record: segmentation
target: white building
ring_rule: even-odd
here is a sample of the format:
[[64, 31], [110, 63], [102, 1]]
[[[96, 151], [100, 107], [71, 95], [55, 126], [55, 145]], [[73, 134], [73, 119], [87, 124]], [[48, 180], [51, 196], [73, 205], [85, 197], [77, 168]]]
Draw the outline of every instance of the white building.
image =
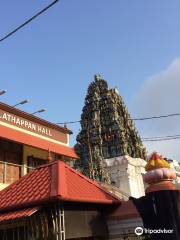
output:
[[[138, 198], [145, 195], [145, 190], [147, 186], [145, 182], [143, 180], [143, 175], [146, 171], [145, 170], [145, 166], [147, 162], [145, 160], [138, 158], [133, 158], [127, 155], [123, 156], [121, 156], [113, 158], [105, 159], [104, 162], [105, 167], [109, 168], [109, 172], [111, 179], [111, 184], [116, 188], [108, 189], [115, 193], [116, 193], [118, 188], [120, 192], [121, 192], [133, 197]], [[175, 181], [175, 184], [176, 182], [178, 188], [180, 188], [180, 167], [179, 163], [175, 160], [171, 160], [170, 165], [176, 172], [177, 177]]]
[[170, 164], [171, 168], [173, 168], [175, 170], [176, 174], [175, 184], [177, 185], [178, 189], [180, 189], [180, 163], [176, 160], [168, 160], [168, 161]]

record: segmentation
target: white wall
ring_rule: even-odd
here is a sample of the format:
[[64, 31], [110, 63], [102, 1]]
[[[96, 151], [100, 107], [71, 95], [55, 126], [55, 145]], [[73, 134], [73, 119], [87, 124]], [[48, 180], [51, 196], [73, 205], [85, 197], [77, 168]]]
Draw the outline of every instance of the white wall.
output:
[[108, 169], [109, 167], [109, 171], [111, 176], [111, 181], [113, 181], [115, 186], [119, 188], [122, 191], [130, 195], [131, 196], [138, 198], [145, 195], [144, 188], [144, 184], [142, 176], [142, 174], [146, 172], [144, 168], [147, 162], [142, 159], [138, 158], [132, 158], [128, 156], [120, 156], [122, 157], [117, 157], [109, 159], [105, 159], [105, 164]]

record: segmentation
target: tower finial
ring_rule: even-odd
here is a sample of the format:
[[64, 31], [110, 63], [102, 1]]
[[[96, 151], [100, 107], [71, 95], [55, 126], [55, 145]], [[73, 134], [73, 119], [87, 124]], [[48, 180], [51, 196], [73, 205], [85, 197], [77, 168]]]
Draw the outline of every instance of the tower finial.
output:
[[98, 72], [97, 75], [96, 73], [94, 77], [95, 81], [99, 81], [101, 78], [101, 76]]

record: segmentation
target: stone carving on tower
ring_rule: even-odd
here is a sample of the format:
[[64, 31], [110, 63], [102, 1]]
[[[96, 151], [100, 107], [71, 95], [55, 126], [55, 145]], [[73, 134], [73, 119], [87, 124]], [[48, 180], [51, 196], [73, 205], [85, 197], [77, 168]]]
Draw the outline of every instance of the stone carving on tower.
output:
[[103, 159], [112, 158], [118, 156], [128, 155], [134, 158], [138, 158], [147, 159], [146, 150], [142, 143], [141, 139], [139, 135], [124, 103], [116, 88], [110, 90], [107, 83], [99, 74], [95, 76], [94, 81], [90, 83], [85, 100], [85, 104], [82, 110], [81, 119], [81, 129], [76, 139], [77, 143], [75, 147], [76, 152], [79, 154], [80, 158], [79, 166], [81, 167], [83, 173], [93, 179], [96, 179], [103, 182], [110, 182], [108, 171], [104, 164]]

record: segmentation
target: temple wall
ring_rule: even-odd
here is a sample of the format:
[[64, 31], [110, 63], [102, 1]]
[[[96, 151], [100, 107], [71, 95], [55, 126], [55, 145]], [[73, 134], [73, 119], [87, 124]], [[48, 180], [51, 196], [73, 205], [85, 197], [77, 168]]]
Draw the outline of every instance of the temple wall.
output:
[[145, 171], [144, 167], [146, 163], [147, 162], [142, 159], [132, 158], [128, 156], [123, 156], [114, 158], [107, 159], [105, 160], [107, 168], [109, 169], [109, 172], [111, 176], [111, 181], [113, 185], [130, 196], [137, 197], [137, 198], [145, 195], [144, 188], [145, 190], [145, 188], [142, 175]]
[[[139, 239], [138, 236], [136, 236], [134, 232], [136, 227], [143, 227], [143, 223], [141, 218], [132, 218], [128, 219], [110, 219], [107, 221], [108, 225], [109, 235], [109, 240], [118, 240], [131, 239], [131, 240], [135, 239]], [[127, 234], [128, 236], [130, 238], [127, 238]]]

